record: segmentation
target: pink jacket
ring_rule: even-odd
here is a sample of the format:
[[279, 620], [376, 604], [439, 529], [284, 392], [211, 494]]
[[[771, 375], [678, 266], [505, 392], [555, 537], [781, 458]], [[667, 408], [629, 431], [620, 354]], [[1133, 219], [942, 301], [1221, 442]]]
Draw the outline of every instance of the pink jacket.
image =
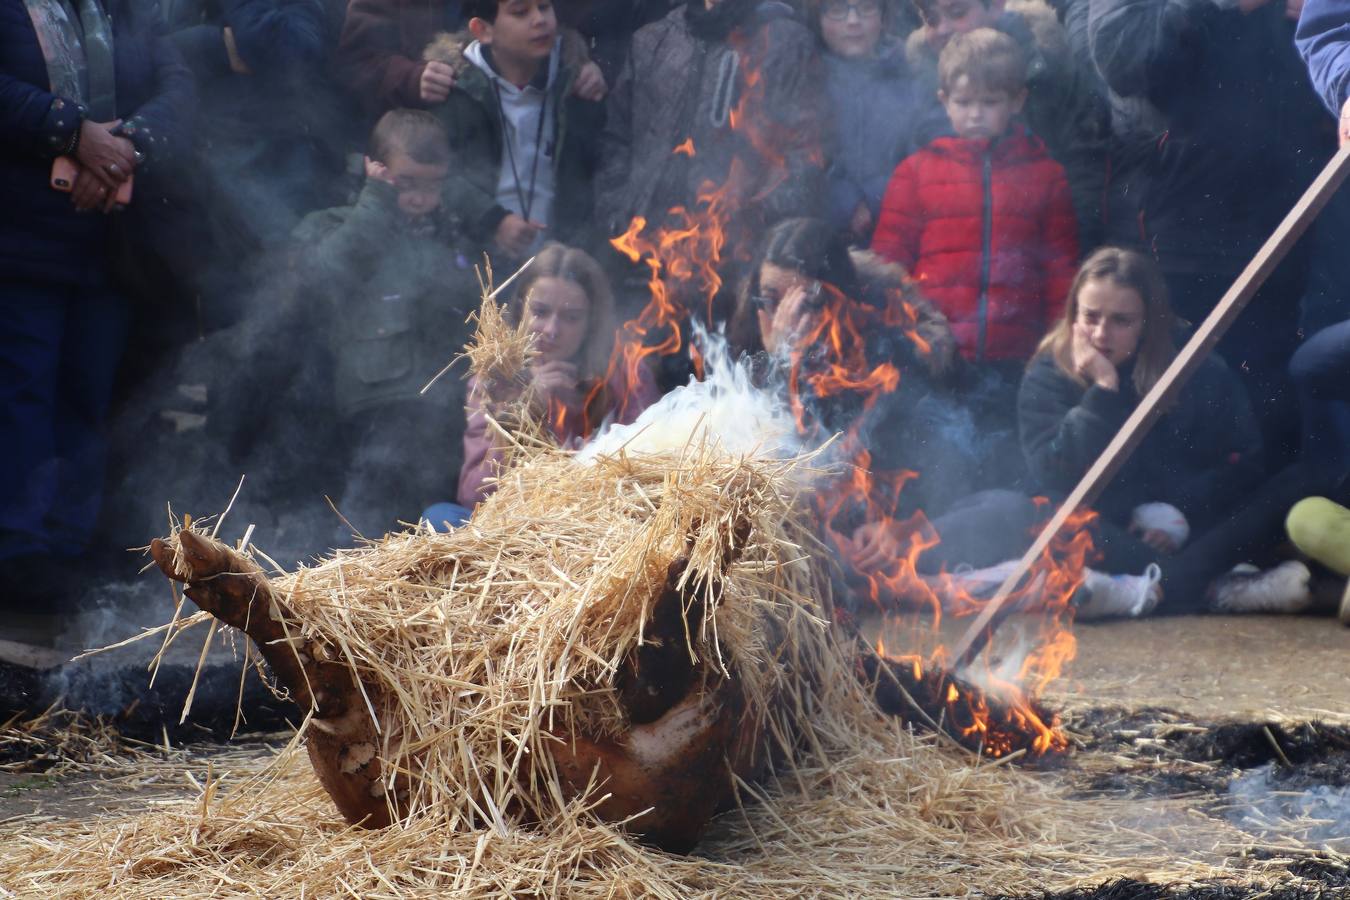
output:
[[[492, 492], [493, 486], [484, 483], [495, 474], [504, 452], [497, 447], [488, 422], [488, 412], [476, 379], [471, 379], [469, 386], [469, 404], [466, 409], [468, 419], [464, 439], [464, 460], [459, 479], [458, 503], [470, 508]], [[660, 395], [650, 374], [645, 368], [640, 368], [640, 379], [633, 388], [631, 400], [621, 410], [607, 409], [606, 418], [612, 415], [616, 424], [629, 424], [658, 399]], [[550, 429], [561, 446], [567, 447], [590, 436], [580, 404], [563, 409], [561, 430], [556, 422], [550, 422]], [[623, 396], [622, 384], [617, 377], [610, 382], [610, 395], [616, 397]]]

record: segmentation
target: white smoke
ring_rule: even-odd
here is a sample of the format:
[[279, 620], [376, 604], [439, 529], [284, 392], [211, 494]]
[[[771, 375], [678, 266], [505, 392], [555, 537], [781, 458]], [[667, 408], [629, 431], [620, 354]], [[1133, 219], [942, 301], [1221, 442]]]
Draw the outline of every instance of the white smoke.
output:
[[788, 458], [804, 450], [791, 412], [786, 403], [786, 392], [754, 385], [747, 358], [733, 360], [723, 333], [711, 334], [696, 324], [693, 338], [705, 361], [705, 379], [676, 388], [642, 413], [632, 424], [603, 427], [576, 455], [581, 463], [622, 452], [632, 455], [680, 455], [687, 448], [705, 446], [730, 457], [759, 457]]

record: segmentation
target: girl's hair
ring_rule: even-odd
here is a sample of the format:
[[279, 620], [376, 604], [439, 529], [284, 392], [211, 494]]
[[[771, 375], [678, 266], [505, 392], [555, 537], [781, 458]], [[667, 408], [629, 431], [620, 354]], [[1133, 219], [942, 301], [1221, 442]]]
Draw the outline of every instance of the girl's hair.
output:
[[1176, 354], [1174, 335], [1176, 323], [1160, 271], [1152, 260], [1139, 252], [1117, 247], [1103, 247], [1091, 254], [1080, 266], [1070, 289], [1061, 319], [1039, 344], [1036, 356], [1049, 353], [1061, 370], [1080, 383], [1087, 384], [1075, 371], [1072, 358], [1073, 328], [1078, 312], [1078, 295], [1088, 281], [1108, 280], [1119, 286], [1135, 291], [1144, 303], [1144, 323], [1135, 357], [1133, 381], [1136, 390], [1141, 396], [1154, 386]]
[[770, 264], [831, 285], [846, 296], [862, 301], [866, 299], [858, 273], [851, 256], [846, 236], [821, 219], [797, 218], [782, 221], [771, 229], [762, 244], [743, 283], [729, 330], [729, 337], [733, 350], [754, 353], [763, 349], [754, 300], [760, 293], [760, 271], [765, 264]]
[[583, 250], [553, 242], [544, 245], [522, 276], [508, 310], [508, 319], [516, 325], [523, 321], [527, 302], [535, 283], [542, 278], [558, 278], [573, 283], [582, 289], [589, 301], [588, 332], [578, 353], [579, 376], [582, 381], [603, 380], [608, 370], [617, 327], [614, 300], [608, 279], [598, 262]]

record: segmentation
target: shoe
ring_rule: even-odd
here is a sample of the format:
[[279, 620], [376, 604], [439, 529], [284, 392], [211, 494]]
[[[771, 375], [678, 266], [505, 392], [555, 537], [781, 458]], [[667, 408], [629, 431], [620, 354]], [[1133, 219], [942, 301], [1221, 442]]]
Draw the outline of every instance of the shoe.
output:
[[1161, 531], [1170, 537], [1177, 549], [1181, 548], [1190, 537], [1190, 526], [1184, 514], [1174, 506], [1163, 502], [1151, 502], [1140, 505], [1133, 510], [1130, 523], [1131, 530], [1156, 530]]
[[1211, 610], [1226, 613], [1296, 613], [1304, 610], [1313, 602], [1310, 588], [1311, 572], [1305, 564], [1296, 560], [1290, 560], [1263, 572], [1232, 571], [1211, 583], [1207, 596]]
[[1076, 620], [1084, 621], [1112, 617], [1138, 618], [1149, 614], [1161, 600], [1162, 592], [1160, 584], [1162, 573], [1157, 563], [1151, 563], [1141, 575], [1113, 575], [1090, 569], [1084, 569], [1084, 580], [1077, 606]]
[[1342, 625], [1350, 627], [1350, 581], [1348, 581], [1340, 602], [1338, 617]]
[[1343, 576], [1350, 576], [1350, 509], [1323, 497], [1310, 497], [1300, 501], [1291, 508], [1286, 520], [1286, 530], [1291, 540], [1300, 552]]
[[951, 577], [952, 587], [973, 597], [983, 598], [992, 596], [1018, 564], [1019, 560], [1009, 560], [1004, 562], [981, 569], [973, 569], [967, 564], [958, 565], [953, 571]]

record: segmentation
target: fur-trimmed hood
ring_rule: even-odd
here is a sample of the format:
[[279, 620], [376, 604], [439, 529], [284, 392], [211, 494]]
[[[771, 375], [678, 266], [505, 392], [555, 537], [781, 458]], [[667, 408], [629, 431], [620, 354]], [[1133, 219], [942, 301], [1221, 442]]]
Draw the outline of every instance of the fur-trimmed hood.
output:
[[928, 344], [930, 351], [922, 360], [930, 375], [940, 380], [951, 374], [957, 358], [956, 341], [946, 318], [924, 295], [903, 266], [886, 260], [869, 250], [855, 248], [849, 252], [865, 294], [862, 301], [884, 308], [897, 298], [913, 309], [915, 318], [914, 332]]
[[[1002, 14], [992, 27], [1011, 35], [1032, 58], [1028, 59], [1029, 76], [1035, 77], [1039, 62], [1042, 68], [1045, 64], [1037, 56], [1059, 60], [1068, 55], [1068, 37], [1054, 10], [1042, 0], [1008, 0]], [[930, 27], [923, 25], [911, 32], [905, 42], [905, 57], [910, 65], [919, 70], [935, 71], [939, 55], [929, 41]]]
[[[443, 32], [436, 35], [422, 52], [422, 60], [446, 63], [454, 70], [457, 76], [472, 64], [464, 53], [475, 39], [466, 28], [457, 32]], [[562, 55], [561, 68], [570, 75], [574, 74], [590, 60], [585, 40], [579, 33], [570, 28], [560, 28]]]

